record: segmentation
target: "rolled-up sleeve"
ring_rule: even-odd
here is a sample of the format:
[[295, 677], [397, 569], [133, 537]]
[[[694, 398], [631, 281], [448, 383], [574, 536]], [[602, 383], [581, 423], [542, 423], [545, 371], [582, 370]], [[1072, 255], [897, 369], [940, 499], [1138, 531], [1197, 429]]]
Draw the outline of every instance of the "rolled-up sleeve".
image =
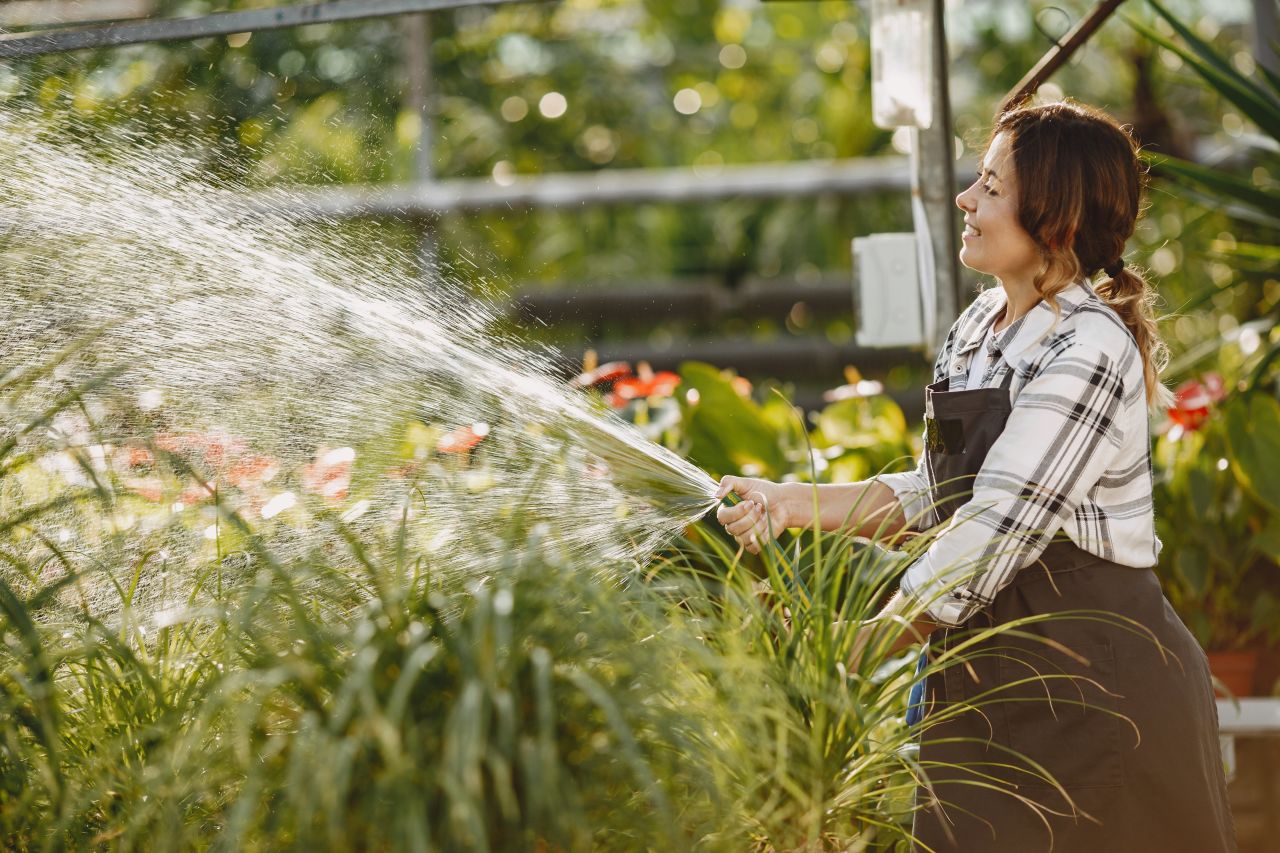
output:
[[959, 508], [922, 557], [909, 567], [900, 583], [903, 592], [923, 605], [932, 618], [951, 626], [959, 625], [992, 600], [1012, 579], [1015, 573], [1038, 558], [1115, 458], [1124, 440], [1120, 419], [1124, 398], [1123, 378], [1118, 363], [1097, 347], [1076, 343], [1060, 351], [1020, 390], [1005, 428], [990, 449], [976, 477], [971, 499]]
[[880, 474], [870, 478], [883, 484], [892, 490], [897, 499], [909, 529], [920, 530], [933, 526], [936, 522], [936, 517], [933, 511], [928, 479], [923, 456], [913, 471]]

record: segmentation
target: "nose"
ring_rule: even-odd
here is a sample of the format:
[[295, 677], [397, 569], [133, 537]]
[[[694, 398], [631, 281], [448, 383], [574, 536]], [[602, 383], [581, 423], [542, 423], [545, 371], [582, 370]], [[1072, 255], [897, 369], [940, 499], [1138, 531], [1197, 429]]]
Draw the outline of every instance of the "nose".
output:
[[961, 209], [967, 212], [972, 212], [974, 209], [970, 196], [971, 186], [957, 195], [955, 199], [956, 205]]

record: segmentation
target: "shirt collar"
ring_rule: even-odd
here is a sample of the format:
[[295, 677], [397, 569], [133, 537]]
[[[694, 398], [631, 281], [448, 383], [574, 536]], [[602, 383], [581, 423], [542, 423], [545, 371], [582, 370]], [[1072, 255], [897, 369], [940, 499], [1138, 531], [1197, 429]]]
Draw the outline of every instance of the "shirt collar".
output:
[[[1056, 296], [1061, 310], [1061, 318], [1056, 317], [1050, 305], [1042, 299], [1031, 310], [1005, 329], [996, 333], [992, 348], [1011, 366], [1017, 366], [1022, 354], [1033, 345], [1040, 342], [1054, 327], [1055, 321], [1059, 322], [1068, 316], [1094, 293], [1090, 285], [1083, 280], [1072, 283]], [[960, 341], [953, 354], [952, 373], [963, 372], [967, 366], [961, 357], [969, 354], [981, 344], [996, 317], [1005, 309], [1007, 297], [1002, 286], [991, 288], [992, 294], [987, 305], [975, 314], [972, 320], [960, 334]]]

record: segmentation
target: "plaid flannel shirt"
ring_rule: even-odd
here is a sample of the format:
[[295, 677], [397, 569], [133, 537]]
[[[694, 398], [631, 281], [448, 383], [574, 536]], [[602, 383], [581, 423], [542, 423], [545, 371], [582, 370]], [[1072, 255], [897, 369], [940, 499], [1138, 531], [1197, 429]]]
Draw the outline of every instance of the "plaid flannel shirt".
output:
[[[1155, 565], [1161, 545], [1154, 531], [1149, 423], [1141, 358], [1133, 338], [1116, 313], [1083, 281], [1059, 293], [1060, 318], [1044, 300], [993, 339], [996, 356], [987, 367], [980, 387], [999, 387], [1010, 369], [1012, 411], [1005, 428], [991, 448], [974, 482], [972, 497], [959, 508], [922, 557], [909, 566], [901, 582], [901, 591], [924, 604], [933, 619], [955, 627], [989, 603], [1020, 569], [1034, 562], [1060, 530], [1084, 551], [1127, 566], [1144, 567]], [[934, 382], [949, 379], [949, 390], [964, 390], [970, 363], [989, 328], [1006, 304], [1004, 289], [998, 286], [982, 292], [952, 327], [935, 364]], [[931, 503], [927, 470], [923, 458], [914, 471], [879, 475], [876, 479], [893, 489], [912, 528], [923, 530], [938, 524]]]

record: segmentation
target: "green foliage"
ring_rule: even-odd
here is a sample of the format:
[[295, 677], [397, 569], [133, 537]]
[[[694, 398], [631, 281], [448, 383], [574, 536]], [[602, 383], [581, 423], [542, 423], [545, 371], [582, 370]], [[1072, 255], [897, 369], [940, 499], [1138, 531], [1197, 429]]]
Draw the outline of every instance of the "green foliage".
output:
[[1276, 430], [1271, 421], [1280, 415], [1280, 404], [1272, 397], [1255, 392], [1233, 394], [1196, 429], [1172, 431], [1157, 440], [1154, 456], [1156, 465], [1155, 490], [1157, 531], [1165, 548], [1161, 556], [1164, 590], [1170, 601], [1207, 650], [1244, 647], [1261, 640], [1273, 642], [1280, 638], [1280, 598], [1274, 594], [1280, 566], [1277, 536], [1280, 531], [1280, 514], [1269, 493], [1273, 489]]
[[[1225, 232], [1217, 236], [1208, 254], [1224, 274], [1212, 274], [1213, 283], [1202, 287], [1178, 307], [1183, 311], [1208, 305], [1227, 308], [1224, 291], [1254, 289], [1263, 291], [1263, 299], [1237, 300], [1229, 312], [1240, 322], [1270, 317], [1274, 324], [1280, 304], [1280, 290], [1275, 282], [1276, 256], [1264, 244], [1280, 221], [1280, 189], [1270, 176], [1280, 165], [1275, 143], [1280, 142], [1280, 85], [1273, 75], [1249, 76], [1237, 69], [1223, 54], [1157, 1], [1148, 0], [1148, 4], [1177, 38], [1169, 37], [1134, 17], [1127, 18], [1130, 25], [1146, 39], [1179, 58], [1211, 90], [1253, 122], [1272, 144], [1250, 144], [1243, 168], [1236, 174], [1162, 154], [1146, 155], [1154, 174], [1178, 183], [1199, 202], [1235, 218], [1235, 234]], [[1212, 329], [1210, 341], [1195, 340], [1199, 345], [1172, 366], [1174, 375], [1207, 358], [1230, 341], [1227, 335], [1218, 338], [1219, 329]], [[1256, 387], [1275, 358], [1280, 342], [1270, 342], [1269, 352], [1261, 360], [1251, 383]], [[1226, 264], [1239, 270], [1233, 276]]]
[[1131, 25], [1149, 39], [1164, 48], [1177, 54], [1216, 91], [1233, 103], [1263, 131], [1274, 139], [1280, 138], [1280, 87], [1273, 76], [1264, 73], [1261, 84], [1245, 77], [1204, 40], [1196, 36], [1190, 28], [1155, 0], [1147, 0], [1148, 5], [1168, 24], [1187, 46], [1183, 47], [1135, 19], [1130, 19]]
[[731, 474], [819, 482], [854, 482], [913, 458], [914, 451], [902, 409], [879, 391], [836, 400], [811, 416], [811, 424], [806, 425], [803, 414], [787, 402], [781, 393], [765, 387], [763, 401], [757, 402], [748, 382], [729, 371], [690, 361], [680, 366], [680, 384], [677, 390], [678, 417], [665, 419], [651, 413], [656, 408], [676, 414], [668, 401], [657, 397], [629, 402], [621, 413], [649, 428], [652, 434], [716, 477]]
[[[904, 703], [914, 675], [914, 654], [891, 655], [892, 622], [861, 631], [927, 537], [902, 554], [863, 539], [816, 534], [789, 554], [773, 548], [755, 573], [716, 536], [696, 527], [670, 556], [641, 567], [571, 559], [551, 528], [574, 520], [513, 509], [502, 532], [457, 530], [445, 545], [410, 519], [423, 494], [411, 483], [395, 517], [346, 519], [317, 501], [307, 507], [315, 523], [281, 532], [281, 515], [253, 526], [225, 500], [214, 500], [219, 527], [209, 547], [172, 554], [164, 549], [190, 535], [181, 525], [119, 524], [120, 512], [138, 505], [127, 477], [86, 450], [110, 448], [93, 432], [70, 450], [93, 487], [65, 490], [41, 463], [60, 442], [36, 427], [0, 448], [0, 518], [9, 532], [0, 566], [0, 829], [12, 850], [107, 849], [669, 850], [898, 849], [905, 843], [922, 769], [914, 762], [914, 731], [903, 723]], [[459, 456], [459, 478], [433, 481], [429, 501], [474, 501], [474, 470]], [[102, 412], [107, 401], [80, 386], [44, 408], [46, 422], [72, 409]], [[157, 447], [156, 468], [203, 481], [185, 454]], [[50, 368], [8, 379], [6, 410], [21, 414], [23, 389]], [[482, 566], [459, 570], [480, 540], [492, 537]], [[420, 423], [406, 440], [414, 449], [439, 441]], [[930, 673], [964, 663], [961, 653], [933, 662]], [[830, 433], [854, 444], [859, 432], [827, 424]], [[72, 528], [75, 548], [61, 547], [56, 531]], [[31, 499], [40, 482], [56, 494]], [[706, 389], [724, 378], [702, 371]]]
[[[412, 105], [404, 62], [415, 31], [403, 17], [301, 27], [236, 37], [126, 47], [25, 61], [0, 78], [0, 100], [39, 111], [66, 133], [111, 131], [164, 138], [206, 151], [209, 168], [260, 183], [378, 183], [416, 181], [421, 147], [435, 177], [446, 178], [642, 167], [693, 166], [713, 172], [727, 164], [874, 154], [887, 148], [889, 135], [870, 124], [866, 23], [860, 9], [844, 3], [752, 9], [705, 2], [567, 3], [467, 8], [431, 13], [425, 35], [433, 80], [424, 118]], [[477, 263], [498, 282], [566, 279], [595, 282], [666, 272], [777, 273], [807, 264], [826, 269], [848, 257], [848, 235], [910, 220], [906, 199], [885, 194], [861, 200], [737, 200], [706, 206], [446, 214], [437, 225], [445, 268], [474, 270]], [[158, 14], [184, 14], [259, 6], [249, 0], [196, 3], [164, 0]], [[689, 116], [675, 110], [672, 98], [683, 89], [697, 91], [701, 107]], [[568, 106], [562, 115], [545, 115], [539, 104], [550, 93], [563, 94]], [[728, 45], [743, 53], [723, 63], [720, 52]]]
[[766, 420], [762, 408], [735, 390], [729, 376], [708, 364], [687, 363], [681, 366], [681, 385], [696, 393], [696, 402], [691, 402], [688, 393], [684, 394], [682, 409], [683, 449], [692, 461], [709, 471], [720, 474], [748, 470], [759, 471], [763, 476], [778, 478], [785, 472], [787, 465], [780, 432]]
[[[1274, 336], [1277, 300], [1236, 299], [1233, 321], [1224, 325], [1218, 315], [1206, 316], [1222, 328], [1209, 328], [1207, 336], [1183, 336], [1191, 345], [1171, 366], [1169, 374], [1178, 377], [1213, 359], [1228, 376], [1237, 377], [1221, 406], [1190, 432], [1177, 428], [1156, 441], [1156, 525], [1165, 546], [1165, 593], [1206, 648], [1227, 648], [1280, 639], [1280, 600], [1273, 594], [1280, 567], [1274, 542], [1280, 525], [1280, 486], [1274, 475], [1280, 429], [1280, 406], [1270, 374], [1280, 350], [1280, 340]], [[1234, 292], [1275, 287], [1276, 256], [1265, 246], [1248, 240], [1255, 232], [1261, 240], [1280, 222], [1280, 196], [1273, 181], [1257, 178], [1280, 165], [1273, 147], [1251, 148], [1252, 175], [1233, 174], [1162, 154], [1149, 157], [1155, 175], [1180, 183], [1196, 200], [1234, 217], [1241, 239], [1224, 232], [1207, 254], [1222, 272], [1180, 306], [1184, 311], [1205, 306], [1225, 308]], [[1273, 142], [1280, 137], [1280, 88], [1272, 75], [1249, 78], [1159, 2], [1147, 2], [1176, 39], [1135, 18], [1127, 20], [1142, 36], [1180, 59], [1210, 89], [1256, 124]], [[1227, 274], [1227, 264], [1239, 271]]]
[[1255, 499], [1263, 503], [1280, 517], [1280, 468], [1275, 463], [1280, 457], [1280, 401], [1264, 393], [1256, 392], [1237, 397], [1225, 411], [1227, 448], [1232, 470], [1241, 486]]
[[[733, 730], [715, 686], [719, 666], [669, 605], [644, 585], [609, 581], [602, 566], [572, 565], [513, 517], [506, 562], [492, 565], [490, 577], [459, 576], [439, 550], [425, 549], [406, 526], [355, 528], [319, 509], [337, 536], [287, 559], [275, 554], [241, 516], [224, 509], [223, 522], [238, 531], [244, 550], [207, 565], [104, 564], [58, 547], [42, 529], [74, 522], [48, 501], [25, 507], [21, 495], [6, 489], [3, 516], [29, 539], [8, 541], [0, 583], [0, 830], [14, 849], [180, 849], [211, 846], [228, 849], [527, 849], [546, 843], [560, 849], [684, 848], [735, 823], [720, 790], [730, 760], [715, 732]], [[69, 493], [86, 520], [114, 517], [126, 492], [109, 479], [100, 490]], [[185, 596], [163, 611], [140, 605], [134, 593], [160, 573]], [[5, 459], [6, 485], [36, 461], [10, 453]], [[135, 531], [118, 533], [122, 548], [154, 536]], [[83, 389], [57, 406], [74, 405]]]

